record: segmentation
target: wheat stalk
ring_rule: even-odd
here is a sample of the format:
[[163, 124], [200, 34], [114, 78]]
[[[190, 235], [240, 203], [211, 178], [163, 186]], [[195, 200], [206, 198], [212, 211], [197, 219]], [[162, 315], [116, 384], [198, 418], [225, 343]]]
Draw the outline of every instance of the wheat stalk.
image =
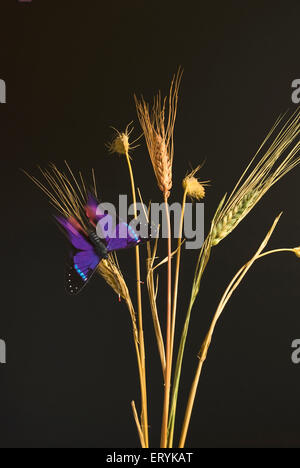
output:
[[[300, 132], [300, 110], [296, 110], [283, 124], [284, 117], [280, 117], [269, 132], [235, 186], [231, 194], [226, 200], [226, 194], [219, 204], [211, 224], [210, 230], [200, 252], [195, 272], [190, 301], [181, 337], [176, 364], [171, 403], [171, 408], [168, 426], [171, 438], [174, 430], [175, 419], [179, 385], [186, 340], [192, 310], [199, 291], [201, 280], [210, 256], [212, 247], [216, 245], [234, 230], [273, 185], [277, 182], [286, 174], [300, 163], [300, 156], [298, 155], [300, 148], [299, 136]], [[273, 138], [265, 152], [261, 154], [271, 137]]]
[[168, 115], [165, 119], [167, 97], [162, 100], [160, 91], [155, 98], [151, 115], [149, 108], [143, 97], [139, 100], [135, 97], [136, 107], [138, 116], [145, 138], [158, 186], [163, 194], [165, 204], [166, 216], [168, 231], [168, 253], [167, 294], [166, 347], [166, 357], [165, 386], [161, 438], [161, 447], [167, 447], [167, 433], [171, 378], [172, 359], [171, 346], [171, 299], [172, 276], [171, 265], [172, 246], [171, 243], [171, 230], [170, 215], [167, 203], [172, 185], [172, 170], [174, 150], [173, 136], [177, 110], [179, 87], [182, 75], [182, 71], [180, 67], [177, 74], [173, 77], [170, 88], [168, 100]]
[[[140, 260], [140, 255], [139, 246], [135, 245], [135, 250], [137, 285], [137, 301], [138, 323], [138, 341], [141, 366], [141, 402], [142, 410], [141, 419], [142, 423], [141, 425], [145, 447], [149, 447], [148, 422], [147, 395], [146, 378], [145, 353], [144, 340], [143, 323], [142, 304], [141, 283]], [[131, 161], [130, 151], [135, 148], [129, 138], [133, 130], [133, 126], [129, 131], [129, 123], [123, 133], [114, 128], [116, 134], [114, 139], [111, 143], [107, 145], [110, 153], [117, 153], [125, 156], [128, 168], [130, 180], [132, 195], [134, 210], [134, 218], [137, 219], [137, 212], [136, 193], [134, 176]], [[139, 432], [139, 427], [137, 427], [137, 428]]]
[[[300, 110], [297, 110], [283, 123], [284, 116], [279, 118], [275, 123], [244, 172], [230, 195], [220, 211], [212, 224], [210, 235], [210, 239], [212, 246], [216, 245], [229, 234], [230, 234], [267, 192], [270, 188], [292, 169], [299, 164], [300, 160], [299, 152], [300, 148], [299, 133], [300, 135]], [[255, 161], [259, 156], [274, 133], [275, 135], [269, 146], [258, 162], [254, 165]], [[276, 135], [275, 132], [280, 124], [283, 124]]]
[[280, 249], [273, 251], [265, 252], [263, 255], [262, 252], [268, 243], [271, 236], [274, 231], [281, 216], [281, 214], [279, 214], [274, 221], [270, 229], [253, 257], [241, 268], [239, 270], [233, 278], [226, 289], [220, 301], [215, 314], [212, 320], [209, 330], [198, 354], [198, 364], [194, 379], [191, 387], [186, 408], [180, 439], [178, 447], [183, 448], [185, 444], [187, 433], [189, 426], [193, 407], [198, 386], [203, 364], [206, 359], [208, 351], [216, 324], [226, 305], [234, 292], [256, 260], [264, 256], [278, 251], [289, 250], [295, 250], [293, 249]]
[[168, 198], [172, 187], [172, 171], [174, 150], [173, 137], [175, 123], [177, 110], [179, 88], [182, 75], [182, 70], [179, 68], [171, 83], [168, 100], [168, 115], [167, 119], [165, 118], [167, 98], [162, 99], [160, 91], [155, 97], [151, 113], [148, 105], [142, 96], [139, 101], [134, 95], [138, 117], [144, 134], [148, 150], [159, 189], [163, 192], [164, 197]]
[[157, 236], [154, 247], [152, 252], [150, 242], [147, 242], [147, 246], [148, 256], [146, 264], [147, 268], [147, 286], [154, 327], [160, 359], [162, 368], [163, 376], [165, 376], [166, 362], [165, 352], [165, 348], [158, 314], [157, 305], [157, 301], [156, 301], [158, 289], [158, 275], [155, 281], [154, 276], [154, 263], [156, 255], [158, 242], [158, 238]]
[[244, 216], [248, 213], [258, 197], [258, 193], [254, 191], [250, 191], [249, 193], [246, 193], [244, 197], [230, 210], [223, 215], [213, 226], [211, 237], [211, 241], [212, 247], [216, 245], [230, 233], [234, 229]]
[[153, 167], [156, 177], [159, 189], [168, 197], [169, 197], [172, 186], [172, 161], [170, 157], [166, 143], [162, 136], [158, 134], [153, 134], [153, 152], [152, 161]]

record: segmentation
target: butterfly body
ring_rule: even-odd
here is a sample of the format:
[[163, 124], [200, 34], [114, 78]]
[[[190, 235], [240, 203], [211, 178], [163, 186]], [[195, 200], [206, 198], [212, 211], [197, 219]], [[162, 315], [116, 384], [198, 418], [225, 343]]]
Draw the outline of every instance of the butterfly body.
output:
[[103, 259], [107, 259], [108, 257], [108, 250], [104, 243], [98, 236], [94, 230], [90, 229], [87, 232], [89, 240], [90, 240], [93, 245], [95, 250], [102, 260]]

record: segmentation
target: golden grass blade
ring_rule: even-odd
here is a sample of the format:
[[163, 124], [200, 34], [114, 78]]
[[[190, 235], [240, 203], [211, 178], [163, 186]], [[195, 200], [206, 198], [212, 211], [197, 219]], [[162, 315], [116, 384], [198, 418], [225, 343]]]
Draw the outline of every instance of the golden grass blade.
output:
[[172, 187], [172, 172], [174, 149], [173, 137], [178, 103], [178, 93], [183, 71], [180, 67], [178, 71], [172, 80], [168, 100], [168, 114], [167, 121], [165, 121], [165, 114], [167, 97], [162, 101], [160, 92], [155, 96], [151, 114], [149, 108], [149, 104], [145, 102], [143, 97], [139, 100], [134, 95], [138, 117], [144, 134], [149, 154], [159, 189], [163, 192], [164, 197], [168, 198]]
[[157, 250], [158, 238], [156, 238], [155, 244], [152, 253], [151, 250], [150, 242], [147, 243], [148, 256], [147, 261], [147, 286], [149, 298], [150, 305], [154, 327], [157, 343], [161, 364], [163, 375], [165, 377], [166, 358], [165, 355], [165, 347], [160, 324], [156, 301], [158, 288], [158, 277], [155, 285], [153, 264], [155, 260]]
[[[299, 139], [300, 131], [300, 110], [298, 109], [283, 123], [283, 117], [279, 118], [263, 142], [258, 151], [242, 175], [237, 184], [213, 223], [213, 228], [211, 234], [211, 241], [212, 245], [216, 245], [235, 229], [235, 228], [261, 199], [269, 189], [291, 170], [295, 168], [300, 162], [300, 143]], [[280, 124], [282, 124], [281, 128], [275, 136], [273, 140], [254, 168], [250, 171], [253, 162], [261, 152], [268, 141]]]
[[[300, 133], [300, 110], [298, 109], [284, 122], [284, 116], [279, 117], [269, 132], [256, 153], [242, 174], [229, 197], [224, 196], [219, 205], [212, 221], [210, 231], [203, 245], [197, 262], [190, 301], [181, 337], [175, 371], [169, 421], [169, 434], [173, 434], [174, 428], [177, 400], [183, 356], [192, 308], [198, 294], [202, 277], [210, 257], [211, 248], [216, 245], [234, 230], [266, 193], [280, 178], [300, 163], [299, 151], [300, 147], [299, 137]], [[267, 142], [269, 146], [263, 155], [262, 152]], [[261, 153], [261, 158], [256, 162]], [[281, 162], [276, 166], [281, 157]], [[284, 153], [289, 149], [285, 157]], [[268, 143], [272, 136], [272, 141]]]
[[[143, 327], [142, 301], [141, 286], [140, 261], [140, 255], [139, 246], [135, 245], [135, 258], [137, 282], [137, 302], [138, 324], [138, 341], [141, 369], [140, 376], [141, 398], [142, 412], [141, 416], [142, 428], [144, 438], [145, 446], [149, 447], [148, 430], [148, 420], [147, 397], [146, 377], [145, 356], [144, 336]], [[131, 162], [131, 158], [129, 152], [132, 148], [129, 137], [133, 129], [129, 130], [130, 123], [126, 128], [125, 132], [120, 132], [114, 128], [116, 135], [112, 142], [107, 145], [110, 153], [117, 153], [125, 156], [129, 173], [134, 211], [134, 218], [137, 219], [137, 208], [135, 182]]]
[[135, 403], [133, 400], [131, 403], [134, 419], [136, 424], [139, 437], [141, 445], [142, 448], [146, 448], [146, 446], [144, 438], [143, 431], [142, 431], [138, 416], [136, 409]]
[[[152, 268], [154, 272], [157, 268], [159, 268], [160, 267], [168, 262], [168, 257], [166, 257], [162, 260]], [[172, 251], [171, 256], [172, 259], [178, 252], [178, 251], [185, 242], [185, 240], [180, 240], [180, 245], [175, 249], [177, 250]]]
[[216, 324], [226, 305], [234, 292], [243, 279], [246, 274], [253, 264], [260, 256], [267, 244], [272, 234], [278, 223], [282, 213], [280, 213], [276, 218], [267, 234], [254, 255], [236, 274], [227, 287], [220, 301], [212, 321], [208, 332], [198, 355], [199, 360], [195, 376], [190, 391], [187, 405], [183, 424], [179, 444], [179, 448], [183, 448], [185, 444], [187, 433], [189, 426], [193, 407], [198, 386], [203, 364], [206, 358]]

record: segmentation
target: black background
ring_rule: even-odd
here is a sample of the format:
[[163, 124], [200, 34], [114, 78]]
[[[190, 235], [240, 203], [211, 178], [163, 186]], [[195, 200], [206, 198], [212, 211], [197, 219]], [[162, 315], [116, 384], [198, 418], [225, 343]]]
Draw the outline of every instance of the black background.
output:
[[[140, 134], [132, 93], [143, 93], [148, 100], [159, 88], [166, 94], [172, 75], [180, 64], [184, 69], [176, 127], [173, 201], [181, 198], [180, 182], [188, 169], [207, 159], [201, 175], [212, 180], [205, 203], [207, 225], [222, 195], [230, 190], [279, 114], [296, 108], [291, 99], [291, 82], [299, 77], [299, 2], [236, 1], [218, 2], [74, 1], [34, 0], [30, 3], [2, 0], [0, 10], [0, 77], [7, 83], [7, 104], [0, 106], [2, 219], [0, 337], [7, 342], [7, 364], [0, 367], [0, 446], [5, 447], [138, 447], [138, 440], [130, 406], [131, 398], [139, 405], [137, 369], [127, 310], [101, 279], [94, 279], [80, 296], [73, 298], [66, 295], [63, 286], [66, 246], [51, 217], [51, 211], [45, 198], [18, 169], [23, 168], [35, 173], [37, 164], [44, 166], [51, 160], [61, 167], [66, 158], [74, 168], [86, 171], [95, 166], [99, 190], [104, 200], [117, 202], [119, 194], [130, 193], [126, 162], [117, 156], [108, 156], [104, 144], [112, 135], [111, 125], [122, 130], [130, 120], [135, 120], [135, 137]], [[188, 447], [299, 447], [299, 409], [300, 367], [291, 362], [291, 341], [300, 336], [299, 293], [300, 262], [294, 255], [281, 254], [257, 263], [231, 301], [218, 325], [201, 380], [188, 439]], [[278, 213], [283, 209], [284, 215], [269, 245], [273, 248], [300, 245], [299, 167], [274, 187], [240, 226], [214, 251], [193, 314], [185, 359], [178, 417], [182, 418], [187, 393], [196, 365], [196, 355], [221, 294], [234, 273], [254, 252]], [[152, 446], [158, 447], [163, 388], [150, 311], [144, 307], [149, 392], [150, 432]], [[145, 199], [161, 200], [144, 143], [134, 152], [134, 172]], [[186, 252], [182, 270], [177, 327], [183, 324], [197, 252]], [[134, 253], [129, 251], [118, 255], [124, 271], [134, 276]], [[160, 309], [164, 321], [163, 303]]]

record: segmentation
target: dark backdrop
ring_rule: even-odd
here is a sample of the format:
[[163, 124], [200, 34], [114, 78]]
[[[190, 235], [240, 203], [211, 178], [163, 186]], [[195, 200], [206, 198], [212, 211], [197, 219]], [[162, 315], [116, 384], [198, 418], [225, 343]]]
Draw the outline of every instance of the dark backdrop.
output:
[[[297, 108], [291, 101], [291, 82], [299, 77], [299, 2], [236, 1], [218, 2], [74, 1], [34, 0], [30, 3], [2, 0], [0, 10], [0, 78], [7, 82], [7, 104], [0, 106], [2, 217], [0, 338], [7, 341], [7, 364], [0, 367], [0, 443], [2, 447], [138, 447], [138, 441], [130, 407], [131, 398], [139, 402], [137, 370], [127, 310], [101, 279], [94, 279], [82, 294], [76, 298], [68, 297], [63, 288], [64, 263], [67, 247], [51, 218], [52, 212], [43, 196], [18, 169], [36, 171], [35, 167], [53, 161], [61, 167], [65, 158], [77, 169], [87, 170], [95, 166], [100, 193], [105, 200], [116, 202], [119, 194], [130, 192], [124, 159], [107, 156], [104, 144], [112, 136], [111, 125], [122, 130], [130, 120], [135, 120], [135, 136], [139, 133], [132, 93], [143, 93], [149, 100], [159, 88], [167, 92], [171, 76], [181, 64], [184, 68], [175, 138], [174, 201], [181, 196], [180, 182], [189, 167], [207, 159], [201, 176], [212, 180], [205, 203], [207, 225], [222, 195], [229, 191], [279, 114]], [[299, 409], [300, 367], [291, 362], [291, 341], [300, 336], [299, 293], [300, 262], [294, 255], [282, 254], [257, 263], [231, 301], [218, 325], [203, 373], [189, 433], [188, 447], [299, 447]], [[300, 245], [299, 199], [299, 168], [276, 185], [238, 228], [215, 250], [193, 313], [185, 360], [178, 417], [182, 417], [188, 389], [196, 366], [196, 355], [222, 291], [235, 272], [254, 252], [277, 214], [283, 209], [284, 214], [269, 246], [275, 247]], [[150, 313], [145, 308], [145, 327], [149, 391], [150, 435], [153, 447], [158, 445], [163, 387]], [[161, 200], [144, 144], [134, 152], [134, 171], [146, 199]], [[196, 252], [187, 252], [183, 265], [179, 306], [179, 326], [183, 323], [196, 256]], [[133, 251], [119, 255], [124, 271], [134, 276]]]

